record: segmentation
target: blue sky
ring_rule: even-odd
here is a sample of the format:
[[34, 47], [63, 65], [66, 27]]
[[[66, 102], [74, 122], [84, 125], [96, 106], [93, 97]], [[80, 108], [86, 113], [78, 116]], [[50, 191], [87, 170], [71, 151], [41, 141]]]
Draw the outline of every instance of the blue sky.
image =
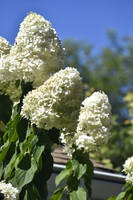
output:
[[37, 13], [42, 15], [48, 20], [52, 23], [53, 27], [55, 28], [60, 39], [63, 40], [68, 38], [72, 38], [76, 40], [84, 40], [90, 44], [94, 45], [95, 49], [100, 50], [100, 48], [107, 44], [106, 29], [115, 29], [118, 33], [119, 36], [129, 35], [133, 35], [133, 0], [0, 0], [0, 36], [5, 37], [12, 45], [19, 29], [19, 25], [25, 16], [31, 11], [37, 12]]

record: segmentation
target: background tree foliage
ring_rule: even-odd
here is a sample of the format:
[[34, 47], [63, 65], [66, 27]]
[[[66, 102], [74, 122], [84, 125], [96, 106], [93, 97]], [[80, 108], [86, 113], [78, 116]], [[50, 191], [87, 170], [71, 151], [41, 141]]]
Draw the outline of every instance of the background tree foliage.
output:
[[92, 154], [91, 157], [98, 160], [103, 163], [116, 168], [120, 169], [127, 157], [132, 156], [133, 148], [133, 123], [132, 119], [133, 115], [133, 111], [131, 112], [133, 108], [133, 38], [129, 37], [119, 38], [116, 32], [112, 30], [107, 32], [108, 40], [108, 46], [102, 48], [99, 53], [93, 53], [93, 47], [82, 41], [78, 42], [70, 39], [64, 41], [64, 46], [66, 50], [66, 66], [77, 67], [80, 72], [83, 79], [84, 87], [84, 92], [85, 96], [89, 96], [93, 91], [98, 90], [104, 90], [108, 96], [112, 107], [112, 126], [111, 133], [112, 135], [108, 143], [101, 148], [99, 152]]

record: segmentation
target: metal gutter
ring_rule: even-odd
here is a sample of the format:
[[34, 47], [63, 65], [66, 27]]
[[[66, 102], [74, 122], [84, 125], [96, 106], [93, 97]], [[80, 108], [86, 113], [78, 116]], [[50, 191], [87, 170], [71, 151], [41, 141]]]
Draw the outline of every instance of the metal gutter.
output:
[[[108, 181], [119, 183], [124, 184], [125, 182], [125, 176], [121, 174], [117, 173], [108, 172], [104, 172], [97, 169], [94, 169], [94, 177], [92, 178], [97, 179]], [[64, 166], [66, 165], [59, 164], [54, 164], [54, 172], [59, 172], [66, 167]]]

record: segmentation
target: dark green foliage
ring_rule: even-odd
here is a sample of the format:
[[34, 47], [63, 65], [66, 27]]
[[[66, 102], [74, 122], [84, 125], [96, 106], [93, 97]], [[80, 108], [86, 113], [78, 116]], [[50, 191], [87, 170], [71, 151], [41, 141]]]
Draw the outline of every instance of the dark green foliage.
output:
[[63, 194], [64, 188], [58, 188], [58, 189], [54, 191], [54, 193], [50, 199], [51, 200], [61, 200], [61, 198]]
[[[26, 200], [37, 198], [35, 200], [46, 199], [47, 195], [47, 181], [52, 173], [53, 167], [53, 159], [51, 155], [51, 145], [48, 133], [45, 133], [45, 130], [42, 131], [38, 129], [31, 126], [29, 122], [21, 119], [19, 113], [17, 113], [12, 120], [8, 122], [6, 131], [2, 137], [3, 144], [1, 144], [0, 159], [1, 166], [0, 167], [0, 177], [6, 181], [11, 182], [15, 188], [16, 186], [20, 193], [20, 199], [28, 199]], [[24, 126], [24, 131], [20, 132], [23, 128]], [[22, 138], [22, 132], [25, 135]]]
[[12, 112], [12, 103], [8, 96], [2, 95], [0, 95], [0, 121], [4, 121], [2, 122], [7, 123], [9, 120], [11, 116]]
[[[66, 168], [63, 170], [61, 172], [56, 178], [55, 183], [56, 181], [56, 186], [60, 186], [58, 185], [65, 181], [65, 185], [64, 188], [59, 188], [55, 191], [50, 200], [55, 200], [57, 196], [58, 198], [56, 199], [60, 200], [63, 192], [66, 192], [70, 198], [70, 200], [76, 200], [81, 199], [86, 200], [87, 196], [91, 196], [91, 182], [93, 175], [93, 165], [89, 159], [89, 155], [88, 153], [84, 153], [81, 151], [74, 151], [76, 152], [72, 155], [72, 159], [68, 160], [67, 165], [66, 163]], [[83, 179], [84, 187], [80, 187], [81, 183], [81, 179], [82, 181]]]

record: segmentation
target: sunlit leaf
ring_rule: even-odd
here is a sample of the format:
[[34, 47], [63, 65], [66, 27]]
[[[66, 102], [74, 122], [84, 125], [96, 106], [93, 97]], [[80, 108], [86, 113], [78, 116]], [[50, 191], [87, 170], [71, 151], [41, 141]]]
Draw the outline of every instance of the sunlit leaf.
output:
[[61, 200], [61, 196], [62, 198], [64, 188], [59, 188], [59, 190], [58, 188], [50, 198], [50, 200]]
[[19, 168], [16, 169], [14, 177], [11, 179], [11, 183], [19, 189], [19, 191], [21, 191], [23, 187], [24, 186], [31, 182], [32, 181], [37, 170], [37, 165], [34, 159], [35, 158], [31, 158], [31, 166], [28, 170], [24, 170]]
[[76, 191], [71, 192], [70, 195], [70, 200], [82, 200], [80, 199], [85, 200], [87, 199], [87, 195], [85, 190], [81, 187], [78, 187], [78, 190]]
[[61, 171], [61, 173], [57, 176], [55, 182], [57, 187], [59, 185], [61, 181], [62, 181], [67, 177], [71, 175], [72, 171], [72, 169], [71, 168], [67, 169], [65, 167], [65, 169]]

